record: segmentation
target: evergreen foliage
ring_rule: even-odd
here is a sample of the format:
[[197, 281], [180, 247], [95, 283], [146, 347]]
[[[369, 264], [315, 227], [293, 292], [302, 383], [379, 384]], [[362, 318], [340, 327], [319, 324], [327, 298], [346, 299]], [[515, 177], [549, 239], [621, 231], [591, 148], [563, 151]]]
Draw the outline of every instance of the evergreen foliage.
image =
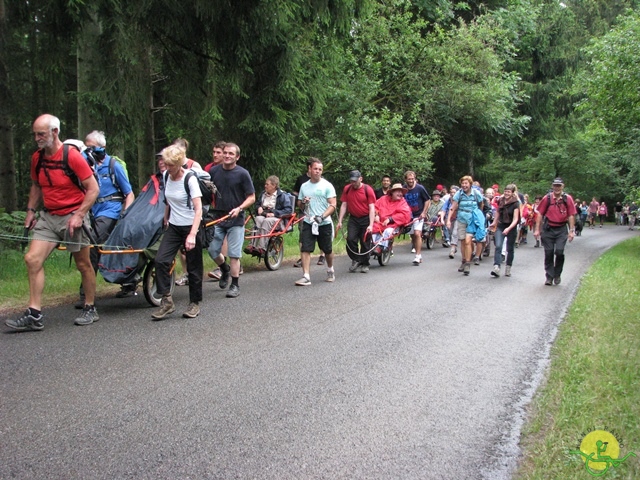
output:
[[370, 184], [386, 173], [399, 180], [406, 169], [415, 170], [423, 184], [455, 183], [461, 175], [471, 173], [483, 183], [516, 183], [531, 194], [544, 193], [554, 175], [564, 175], [569, 191], [616, 201], [640, 181], [637, 142], [638, 23], [637, 0], [494, 0], [488, 1], [360, 0], [276, 0], [272, 1], [160, 0], [153, 2], [46, 0], [0, 1], [0, 84], [6, 93], [0, 103], [0, 183], [9, 194], [0, 195], [0, 206], [11, 210], [25, 205], [29, 187], [29, 163], [34, 147], [30, 126], [36, 116], [47, 111], [62, 119], [62, 138], [82, 137], [95, 128], [106, 131], [109, 150], [127, 161], [133, 184], [142, 185], [155, 167], [155, 153], [179, 135], [191, 141], [189, 156], [205, 164], [210, 161], [212, 144], [218, 140], [234, 141], [242, 147], [241, 164], [250, 170], [258, 186], [268, 174], [277, 174], [289, 189], [310, 155], [323, 158], [327, 175], [340, 185], [349, 169], [360, 168]]

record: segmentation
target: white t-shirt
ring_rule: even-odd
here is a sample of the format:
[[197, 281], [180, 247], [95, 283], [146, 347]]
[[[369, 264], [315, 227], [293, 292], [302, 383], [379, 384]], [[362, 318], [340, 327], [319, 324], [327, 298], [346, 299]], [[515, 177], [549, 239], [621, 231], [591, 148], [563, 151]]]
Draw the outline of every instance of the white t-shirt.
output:
[[[170, 207], [170, 212], [169, 223], [176, 226], [191, 226], [194, 222], [193, 200], [189, 209], [187, 206], [188, 195], [184, 187], [184, 175], [188, 174], [185, 170], [182, 177], [176, 181], [172, 180], [169, 174], [166, 177], [165, 194], [167, 203]], [[192, 175], [189, 180], [188, 184], [191, 194], [191, 199], [202, 196], [196, 176]]]

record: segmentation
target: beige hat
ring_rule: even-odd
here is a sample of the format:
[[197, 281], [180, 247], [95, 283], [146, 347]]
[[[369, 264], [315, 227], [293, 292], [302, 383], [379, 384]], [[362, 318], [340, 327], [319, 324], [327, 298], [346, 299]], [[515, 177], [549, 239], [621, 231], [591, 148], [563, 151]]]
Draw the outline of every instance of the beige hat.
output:
[[391, 192], [395, 190], [402, 190], [403, 194], [406, 194], [408, 190], [399, 183], [395, 183], [390, 189], [390, 193]]

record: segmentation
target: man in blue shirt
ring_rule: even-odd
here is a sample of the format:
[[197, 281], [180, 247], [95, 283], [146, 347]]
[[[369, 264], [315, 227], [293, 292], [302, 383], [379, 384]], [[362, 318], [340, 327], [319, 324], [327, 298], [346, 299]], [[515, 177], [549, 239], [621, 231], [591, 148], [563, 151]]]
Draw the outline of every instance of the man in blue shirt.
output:
[[[133, 202], [135, 197], [124, 169], [121, 164], [106, 153], [106, 140], [104, 132], [95, 130], [86, 136], [85, 141], [87, 148], [84, 154], [92, 156], [95, 160], [100, 190], [98, 197], [92, 208], [94, 237], [97, 244], [101, 244], [105, 242], [114, 228], [123, 211]], [[133, 294], [137, 285], [123, 285], [121, 291], [115, 295], [120, 298]], [[91, 262], [95, 272], [97, 271], [100, 254], [96, 248], [91, 248], [90, 253]], [[80, 301], [76, 304], [76, 308], [84, 308], [84, 292], [81, 284], [80, 291]]]
[[422, 230], [427, 211], [430, 205], [431, 197], [423, 186], [417, 183], [416, 174], [412, 171], [407, 171], [404, 176], [407, 189], [407, 193], [405, 193], [405, 199], [410, 207], [412, 212], [413, 221], [410, 232], [413, 247], [412, 251], [416, 254], [412, 265], [419, 266], [422, 261], [421, 251], [422, 245]]

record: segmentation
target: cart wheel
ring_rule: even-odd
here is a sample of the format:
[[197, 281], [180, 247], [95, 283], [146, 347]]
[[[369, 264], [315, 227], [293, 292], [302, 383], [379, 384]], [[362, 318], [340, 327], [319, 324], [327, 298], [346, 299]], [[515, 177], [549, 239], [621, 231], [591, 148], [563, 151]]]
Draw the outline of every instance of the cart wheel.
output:
[[427, 249], [431, 249], [434, 247], [435, 239], [435, 231], [430, 231], [432, 232], [427, 233], [426, 240], [426, 245]]
[[[155, 264], [155, 261], [149, 261], [145, 270], [143, 278], [143, 290], [146, 300], [153, 306], [160, 306], [162, 297], [157, 291]], [[172, 267], [170, 279], [170, 294], [173, 294], [175, 283], [175, 268]]]
[[265, 264], [268, 270], [272, 271], [277, 270], [280, 266], [282, 262], [284, 254], [283, 236], [277, 236], [269, 239], [267, 247], [264, 258]]
[[390, 240], [387, 248], [382, 250], [384, 251], [378, 257], [378, 262], [380, 266], [384, 266], [388, 264], [391, 257], [391, 253], [393, 246], [393, 241]]

